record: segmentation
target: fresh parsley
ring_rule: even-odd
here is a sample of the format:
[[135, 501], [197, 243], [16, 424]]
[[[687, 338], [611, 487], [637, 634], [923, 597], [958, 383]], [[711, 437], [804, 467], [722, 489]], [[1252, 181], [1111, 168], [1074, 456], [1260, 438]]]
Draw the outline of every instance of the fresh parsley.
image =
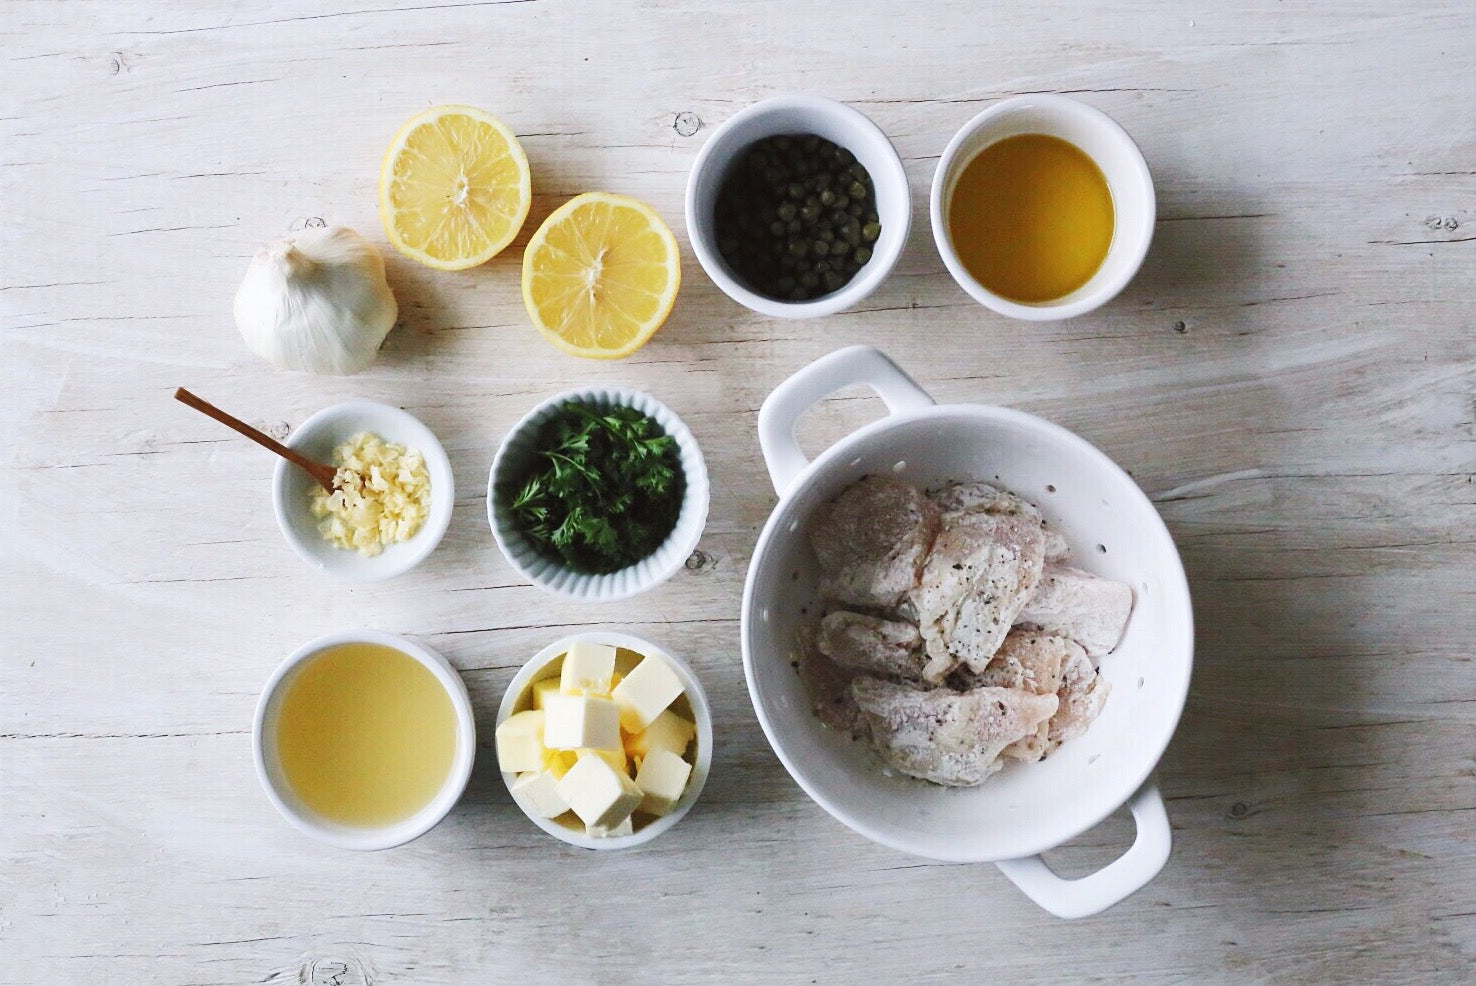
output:
[[656, 421], [636, 409], [622, 406], [603, 408], [568, 401], [540, 428], [530, 466], [503, 491], [518, 529], [544, 554], [560, 559], [571, 568], [585, 573], [606, 574], [636, 563], [658, 549], [676, 525], [685, 489], [676, 440], [662, 431]]

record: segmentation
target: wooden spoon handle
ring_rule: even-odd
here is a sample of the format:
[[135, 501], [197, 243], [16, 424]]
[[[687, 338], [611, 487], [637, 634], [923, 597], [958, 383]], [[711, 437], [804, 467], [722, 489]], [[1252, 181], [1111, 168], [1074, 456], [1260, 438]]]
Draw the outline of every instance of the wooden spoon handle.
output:
[[176, 390], [175, 399], [214, 419], [302, 468], [331, 493], [334, 488], [334, 476], [336, 471], [333, 467], [314, 461], [181, 387]]

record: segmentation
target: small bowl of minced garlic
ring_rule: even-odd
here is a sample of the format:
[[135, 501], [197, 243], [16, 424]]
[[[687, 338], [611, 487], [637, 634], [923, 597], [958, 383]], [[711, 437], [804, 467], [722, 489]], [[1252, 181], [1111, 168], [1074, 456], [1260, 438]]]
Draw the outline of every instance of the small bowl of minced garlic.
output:
[[378, 402], [356, 400], [329, 406], [306, 419], [285, 442], [312, 459], [337, 467], [335, 489], [331, 494], [300, 469], [284, 460], [278, 462], [273, 481], [273, 502], [279, 527], [292, 549], [312, 566], [333, 577], [352, 582], [378, 582], [406, 572], [424, 560], [439, 543], [449, 524], [455, 496], [451, 464], [439, 440], [424, 424], [404, 410]]

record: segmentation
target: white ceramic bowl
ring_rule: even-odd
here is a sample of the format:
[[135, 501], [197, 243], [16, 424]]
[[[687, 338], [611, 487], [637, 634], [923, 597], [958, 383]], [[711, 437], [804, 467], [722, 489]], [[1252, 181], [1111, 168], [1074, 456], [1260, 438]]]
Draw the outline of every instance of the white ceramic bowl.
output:
[[312, 515], [310, 493], [316, 484], [303, 470], [279, 458], [273, 478], [273, 500], [276, 519], [286, 541], [300, 557], [315, 568], [335, 578], [353, 582], [377, 582], [404, 573], [423, 561], [438, 545], [449, 524], [455, 499], [454, 480], [449, 460], [438, 438], [414, 416], [394, 406], [365, 400], [354, 400], [330, 406], [312, 415], [293, 432], [285, 443], [318, 461], [332, 465], [334, 449], [359, 432], [372, 432], [386, 441], [420, 451], [429, 473], [432, 499], [430, 513], [420, 530], [406, 541], [386, 546], [378, 556], [366, 557], [356, 551], [339, 548], [322, 537], [318, 529], [319, 520]]
[[[1099, 911], [1147, 883], [1166, 862], [1171, 838], [1166, 815], [1150, 774], [1173, 734], [1187, 696], [1192, 660], [1192, 614], [1187, 582], [1173, 541], [1147, 496], [1107, 456], [1065, 429], [1020, 411], [977, 405], [939, 406], [875, 348], [851, 347], [821, 359], [785, 382], [764, 402], [759, 419], [760, 440], [780, 501], [759, 537], [744, 589], [741, 635], [745, 671], [756, 714], [777, 756], [804, 790], [834, 817], [868, 839], [916, 855], [951, 861], [992, 861], [1042, 906], [1064, 917]], [[817, 603], [817, 565], [805, 533], [813, 511], [855, 481], [872, 473], [895, 474], [924, 487], [951, 480], [982, 480], [999, 484], [1034, 503], [1070, 543], [1072, 564], [1129, 584], [1137, 597], [1124, 639], [1099, 665], [1111, 690], [1101, 714], [1086, 733], [1038, 764], [1012, 764], [977, 788], [947, 789], [887, 772], [869, 746], [822, 726], [814, 717], [805, 687], [790, 664], [797, 624]], [[855, 431], [809, 463], [793, 440], [793, 421], [808, 408], [837, 389], [867, 383], [884, 399], [892, 414]], [[1078, 881], [1060, 880], [1037, 856], [1091, 828], [1126, 802], [1137, 820], [1138, 838], [1125, 855], [1104, 870]]]
[[[469, 779], [476, 751], [475, 721], [467, 691], [459, 674], [443, 657], [430, 648], [400, 636], [372, 630], [357, 630], [326, 635], [301, 646], [274, 671], [264, 688], [254, 715], [252, 737], [256, 774], [270, 801], [285, 818], [301, 831], [331, 845], [353, 850], [380, 850], [412, 841], [436, 825], [458, 801]], [[411, 657], [429, 669], [445, 689], [455, 712], [457, 723], [456, 748], [449, 773], [435, 797], [414, 815], [394, 825], [368, 828], [348, 826], [324, 818], [302, 804], [287, 781], [276, 751], [274, 727], [280, 704], [293, 675], [315, 656], [330, 648], [353, 643], [368, 643], [388, 647]]]
[[[499, 726], [515, 713], [532, 707], [532, 686], [537, 680], [558, 675], [562, 658], [576, 641], [586, 641], [609, 645], [647, 657], [653, 657], [666, 662], [680, 678], [696, 730], [692, 770], [685, 791], [671, 812], [644, 825], [629, 836], [591, 837], [577, 821], [571, 825], [525, 813], [539, 828], [561, 840], [578, 847], [599, 850], [628, 849], [646, 843], [675, 826], [700, 797], [710, 771], [713, 739], [711, 710], [700, 682], [685, 661], [647, 641], [626, 633], [597, 631], [567, 636], [548, 645], [523, 666], [507, 688], [498, 711], [497, 722]], [[619, 655], [616, 669], [626, 673], [637, 662]], [[502, 777], [510, 792], [517, 775], [503, 770]]]
[[[710, 493], [705, 461], [693, 435], [677, 415], [649, 394], [623, 387], [593, 385], [557, 394], [534, 407], [509, 431], [498, 449], [489, 474], [487, 504], [489, 522], [496, 541], [508, 563], [533, 584], [563, 597], [594, 601], [612, 601], [630, 597], [663, 583], [682, 567], [698, 543], [706, 523]], [[498, 492], [523, 472], [534, 453], [537, 434], [543, 424], [569, 400], [602, 408], [630, 406], [654, 419], [666, 434], [676, 439], [686, 487], [676, 526], [655, 553], [628, 567], [609, 574], [584, 574], [540, 553], [516, 527], [505, 496]]]
[[[976, 301], [1007, 317], [1037, 321], [1063, 319], [1090, 312], [1115, 297], [1139, 271], [1151, 243], [1156, 215], [1155, 195], [1151, 175], [1139, 148], [1123, 128], [1100, 110], [1063, 96], [1043, 94], [1009, 98], [980, 113], [961, 128], [943, 151], [931, 185], [930, 216], [935, 244], [952, 277]], [[1091, 157], [1100, 167], [1111, 191], [1115, 217], [1113, 237], [1108, 252], [1097, 272], [1082, 287], [1056, 300], [1026, 305], [1000, 296], [982, 286], [966, 269], [952, 243], [948, 214], [959, 174], [982, 150], [1003, 139], [1026, 134], [1044, 134], [1064, 139]]]
[[[697, 155], [689, 175], [685, 205], [687, 231], [700, 264], [711, 279], [729, 297], [753, 311], [776, 317], [809, 319], [849, 308], [871, 293], [892, 270], [906, 243], [911, 217], [910, 192], [902, 162], [887, 136], [868, 118], [849, 106], [817, 96], [787, 95], [767, 99], [743, 109], [714, 130]], [[714, 231], [714, 207], [724, 179], [737, 157], [754, 142], [780, 134], [814, 134], [849, 150], [868, 172], [872, 180], [882, 232], [873, 247], [873, 257], [841, 289], [808, 302], [785, 302], [760, 295], [740, 282], [717, 249]]]

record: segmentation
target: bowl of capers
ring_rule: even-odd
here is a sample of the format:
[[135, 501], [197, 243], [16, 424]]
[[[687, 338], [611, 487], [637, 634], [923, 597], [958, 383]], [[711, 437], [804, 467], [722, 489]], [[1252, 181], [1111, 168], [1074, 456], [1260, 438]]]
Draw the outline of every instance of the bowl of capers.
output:
[[817, 317], [846, 309], [871, 293], [890, 272], [906, 243], [911, 217], [910, 193], [902, 161], [888, 138], [869, 118], [849, 106], [816, 96], [790, 95], [770, 98], [745, 108], [715, 129], [695, 159], [688, 181], [685, 208], [689, 237], [702, 268], [718, 287], [739, 304], [766, 315], [790, 318]]

